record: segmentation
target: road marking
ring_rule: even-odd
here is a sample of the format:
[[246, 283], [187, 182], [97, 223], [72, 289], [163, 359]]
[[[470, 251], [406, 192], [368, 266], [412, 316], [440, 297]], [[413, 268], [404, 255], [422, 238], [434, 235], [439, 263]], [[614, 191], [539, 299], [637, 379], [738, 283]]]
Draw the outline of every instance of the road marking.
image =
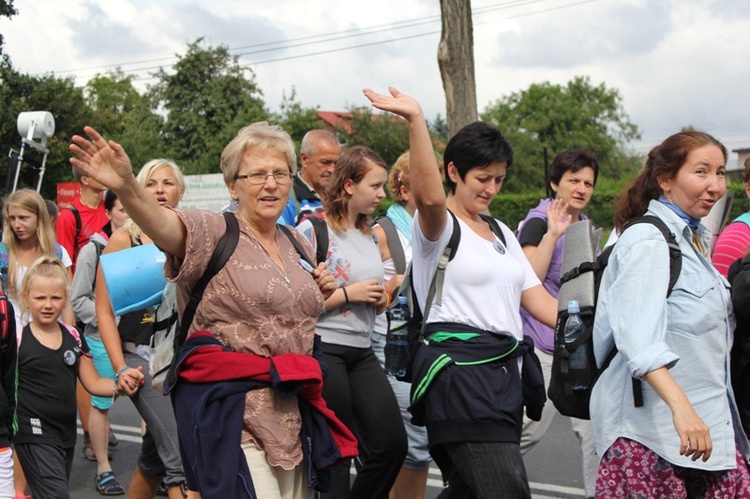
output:
[[[142, 443], [141, 431], [141, 427], [134, 427], [118, 425], [111, 425], [112, 429], [113, 429], [116, 436], [119, 441], [125, 441], [138, 444]], [[80, 436], [84, 433], [79, 423], [77, 427], [77, 432]], [[135, 435], [129, 434], [131, 433], [135, 433]], [[127, 433], [121, 433], [123, 432], [129, 432]]]
[[[533, 482], [529, 482], [529, 485], [532, 490], [543, 491], [543, 492], [561, 494], [576, 496], [585, 496], [585, 490], [580, 488], [545, 483]], [[443, 483], [442, 476], [438, 468], [430, 467], [427, 483], [429, 487], [443, 488]], [[535, 495], [534, 499], [542, 499], [546, 496], [539, 496]]]
[[[556, 494], [563, 494], [573, 496], [585, 496], [585, 490], [580, 488], [545, 483], [533, 482], [529, 482], [529, 485], [532, 490]], [[111, 427], [119, 440], [138, 444], [142, 443], [141, 432], [141, 427], [111, 424]], [[442, 489], [443, 485], [442, 476], [438, 468], [432, 467], [429, 470], [427, 486]], [[544, 496], [535, 494], [533, 499], [550, 499], [559, 496]], [[82, 430], [79, 422], [77, 430], [78, 434], [83, 434]], [[352, 474], [356, 474], [356, 468], [352, 466], [351, 470]]]
[[135, 427], [122, 425], [110, 424], [110, 426], [113, 430], [118, 431], [123, 431], [131, 433], [134, 433], [140, 436], [142, 431], [141, 427]]

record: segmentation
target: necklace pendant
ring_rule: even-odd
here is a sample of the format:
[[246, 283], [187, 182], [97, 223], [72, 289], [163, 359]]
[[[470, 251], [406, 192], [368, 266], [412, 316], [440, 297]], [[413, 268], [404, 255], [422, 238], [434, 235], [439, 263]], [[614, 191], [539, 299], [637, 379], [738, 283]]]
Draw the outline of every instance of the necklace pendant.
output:
[[284, 276], [284, 279], [288, 288], [289, 287], [291, 286], [291, 281], [288, 276]]
[[501, 242], [496, 238], [495, 239], [493, 243], [493, 247], [496, 251], [502, 255], [505, 254], [505, 249]]

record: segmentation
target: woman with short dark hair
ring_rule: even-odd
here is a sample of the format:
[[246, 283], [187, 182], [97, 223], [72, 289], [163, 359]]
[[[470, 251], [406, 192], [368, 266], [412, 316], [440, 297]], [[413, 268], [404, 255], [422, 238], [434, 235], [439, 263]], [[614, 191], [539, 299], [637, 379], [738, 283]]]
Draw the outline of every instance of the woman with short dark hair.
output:
[[[559, 295], [566, 228], [573, 222], [588, 219], [582, 212], [590, 201], [599, 172], [599, 164], [594, 153], [581, 149], [571, 149], [559, 153], [550, 164], [547, 183], [552, 193], [552, 198], [542, 199], [536, 207], [529, 211], [519, 230], [519, 242], [533, 269], [547, 291], [555, 298]], [[590, 421], [570, 417], [571, 425], [578, 439], [581, 451], [585, 492], [587, 497], [594, 497], [598, 460], [594, 448]], [[547, 387], [551, 376], [552, 360], [554, 349], [554, 329], [533, 318], [529, 313], [521, 309], [524, 333], [532, 337], [539, 356]], [[524, 455], [539, 442], [547, 431], [556, 413], [552, 403], [546, 405], [540, 422], [525, 418], [521, 438], [521, 451]], [[566, 215], [564, 223], [555, 223], [561, 214]]]
[[534, 386], [543, 393], [543, 379], [531, 346], [524, 340], [519, 310], [522, 305], [536, 318], [551, 326], [556, 320], [557, 303], [541, 285], [510, 229], [497, 220], [487, 221], [481, 217], [499, 191], [513, 160], [512, 148], [499, 131], [486, 123], [478, 122], [465, 126], [450, 139], [444, 152], [445, 178], [451, 195], [447, 200], [439, 172], [435, 167], [432, 144], [420, 105], [413, 99], [390, 87], [390, 97], [365, 89], [365, 94], [377, 108], [405, 117], [409, 125], [411, 188], [417, 207], [413, 225], [412, 261], [413, 281], [420, 308], [424, 310], [430, 284], [455, 228], [460, 229], [460, 242], [445, 270], [441, 296], [435, 296], [428, 314], [424, 345], [420, 347], [414, 360], [411, 409], [414, 419], [427, 427], [430, 451], [449, 485], [440, 497], [531, 497], [519, 446], [519, 439], [524, 405], [540, 410], [540, 401], [532, 402], [523, 386]]

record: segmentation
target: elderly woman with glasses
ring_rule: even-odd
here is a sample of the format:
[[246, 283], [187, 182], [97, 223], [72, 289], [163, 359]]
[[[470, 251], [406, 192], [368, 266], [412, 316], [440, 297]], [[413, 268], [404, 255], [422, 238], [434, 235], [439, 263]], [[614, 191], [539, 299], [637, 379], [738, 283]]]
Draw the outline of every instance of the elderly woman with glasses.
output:
[[[333, 456], [342, 459], [356, 454], [356, 440], [326, 409], [319, 393], [323, 380], [316, 354], [315, 324], [327, 297], [334, 289], [334, 280], [323, 263], [312, 269], [295, 247], [312, 254], [304, 238], [293, 230], [285, 236], [276, 223], [288, 200], [297, 157], [290, 136], [279, 127], [257, 122], [241, 129], [221, 154], [221, 168], [230, 194], [238, 203], [239, 240], [228, 262], [209, 282], [193, 317], [186, 346], [209, 345], [198, 358], [203, 359], [198, 384], [209, 390], [205, 398], [227, 397], [213, 420], [191, 421], [185, 413], [197, 412], [181, 398], [190, 390], [190, 365], [180, 373], [173, 395], [184, 462], [195, 463], [185, 469], [189, 488], [205, 496], [309, 498], [320, 474], [306, 472], [320, 465], [301, 442], [311, 403], [335, 430], [326, 436], [334, 442]], [[135, 180], [128, 156], [119, 144], [105, 140], [94, 129], [86, 127], [88, 137], [74, 136], [71, 162], [116, 193], [136, 224], [168, 255], [164, 274], [177, 284], [177, 306], [182, 311], [194, 285], [201, 278], [222, 235], [228, 231], [228, 222], [223, 215], [201, 210], [175, 210], [162, 207]], [[250, 378], [252, 386], [243, 389], [240, 400], [227, 394]], [[195, 439], [207, 438], [211, 446], [195, 445]], [[201, 412], [202, 420], [211, 414], [210, 406]], [[236, 429], [236, 447], [231, 429]], [[303, 457], [313, 461], [303, 466]]]

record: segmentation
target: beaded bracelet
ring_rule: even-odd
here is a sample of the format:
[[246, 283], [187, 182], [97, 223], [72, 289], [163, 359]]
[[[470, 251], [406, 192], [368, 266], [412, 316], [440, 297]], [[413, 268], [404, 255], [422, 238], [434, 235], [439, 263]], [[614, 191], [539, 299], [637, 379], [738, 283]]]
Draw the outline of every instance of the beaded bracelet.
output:
[[113, 400], [119, 395], [123, 395], [124, 393], [119, 391], [118, 388], [119, 377], [127, 370], [130, 368], [126, 365], [118, 371], [115, 375], [114, 385], [113, 392]]
[[391, 294], [388, 290], [385, 290], [386, 298], [386, 302], [384, 307], [382, 308], [389, 308], [393, 300], [393, 298]]

